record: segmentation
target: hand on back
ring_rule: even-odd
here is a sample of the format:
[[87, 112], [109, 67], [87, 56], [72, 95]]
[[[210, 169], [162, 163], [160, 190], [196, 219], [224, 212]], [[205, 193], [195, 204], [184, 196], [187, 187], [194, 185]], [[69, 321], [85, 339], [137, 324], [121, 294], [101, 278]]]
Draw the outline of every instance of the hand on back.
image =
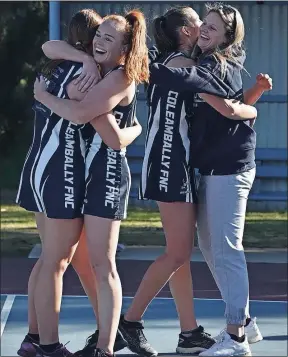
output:
[[101, 76], [99, 68], [93, 57], [89, 57], [84, 63], [83, 61], [83, 68], [82, 72], [79, 77], [75, 79], [73, 83], [78, 86], [78, 90], [83, 93], [87, 91], [88, 91], [101, 80]]

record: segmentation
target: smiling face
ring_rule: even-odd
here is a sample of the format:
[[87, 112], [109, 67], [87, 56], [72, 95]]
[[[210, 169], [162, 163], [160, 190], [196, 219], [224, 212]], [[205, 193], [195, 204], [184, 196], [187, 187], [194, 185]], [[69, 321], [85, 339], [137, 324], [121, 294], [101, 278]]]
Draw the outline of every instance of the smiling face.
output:
[[94, 58], [96, 62], [103, 65], [115, 66], [120, 63], [122, 56], [123, 58], [124, 50], [123, 46], [124, 38], [124, 33], [116, 22], [112, 20], [105, 20], [99, 27], [94, 38], [93, 43], [93, 52]]
[[197, 43], [201, 50], [205, 52], [209, 50], [217, 48], [217, 47], [226, 43], [226, 31], [225, 24], [219, 15], [215, 12], [212, 11], [204, 18], [203, 23], [200, 28], [200, 35]]

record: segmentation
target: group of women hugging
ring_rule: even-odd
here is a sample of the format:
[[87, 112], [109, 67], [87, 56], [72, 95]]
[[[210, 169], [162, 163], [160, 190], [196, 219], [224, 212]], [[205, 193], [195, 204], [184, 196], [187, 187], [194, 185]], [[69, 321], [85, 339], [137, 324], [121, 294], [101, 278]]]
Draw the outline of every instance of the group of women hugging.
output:
[[[42, 252], [31, 273], [28, 285], [28, 331], [17, 353], [23, 357], [100, 357], [110, 356], [126, 347], [140, 356], [157, 356], [157, 352], [146, 340], [142, 318], [149, 304], [168, 281], [175, 302], [181, 329], [176, 352], [180, 354], [198, 354], [202, 356], [251, 356], [250, 344], [263, 340], [255, 319], [249, 315], [249, 281], [242, 242], [247, 201], [255, 176], [256, 133], [253, 126], [258, 114], [254, 105], [264, 92], [272, 89], [272, 79], [266, 74], [257, 74], [255, 85], [243, 91], [242, 73], [245, 69], [244, 22], [238, 10], [232, 6], [215, 3], [208, 6], [203, 21], [191, 7], [174, 7], [153, 21], [154, 47], [147, 49], [146, 19], [141, 11], [133, 10], [124, 15], [112, 14], [103, 18], [92, 9], [84, 9], [75, 14], [69, 24], [67, 41], [48, 41], [41, 47], [49, 60], [37, 76], [34, 86], [34, 135], [21, 173], [17, 203], [23, 208], [34, 213], [42, 245]], [[128, 310], [122, 311], [122, 291], [115, 260], [121, 221], [126, 218], [131, 178], [125, 149], [141, 134], [142, 129], [136, 115], [137, 87], [144, 83], [149, 111], [138, 199], [157, 201], [166, 240], [165, 252], [150, 265]], [[71, 353], [59, 340], [59, 315], [62, 295], [63, 275], [71, 262], [93, 307], [97, 327], [81, 350]], [[225, 302], [226, 327], [214, 338], [197, 322], [194, 312], [190, 260], [197, 228], [199, 246]]]

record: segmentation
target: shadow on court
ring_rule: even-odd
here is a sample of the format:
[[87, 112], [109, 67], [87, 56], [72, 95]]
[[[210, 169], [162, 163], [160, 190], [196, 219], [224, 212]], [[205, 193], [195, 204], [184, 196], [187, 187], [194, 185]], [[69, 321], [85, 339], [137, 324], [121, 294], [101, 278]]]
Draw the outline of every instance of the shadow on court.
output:
[[266, 341], [288, 341], [288, 336], [286, 335], [280, 335], [278, 336], [265, 336], [263, 339]]
[[[251, 301], [250, 307], [251, 315], [257, 317], [257, 321], [264, 338], [262, 342], [252, 345], [253, 356], [287, 356], [287, 302]], [[179, 325], [173, 300], [168, 298], [156, 298], [150, 305], [145, 315], [145, 333], [149, 341], [158, 351], [161, 356], [174, 356], [179, 334]], [[96, 324], [92, 309], [87, 298], [82, 296], [64, 296], [62, 303], [60, 318], [60, 336], [62, 344], [70, 341], [67, 348], [73, 352], [83, 347], [88, 336], [95, 331]], [[3, 295], [1, 299], [1, 333], [3, 331], [1, 338], [1, 356], [15, 356], [18, 347], [27, 331], [27, 296]], [[215, 336], [223, 328], [225, 322], [223, 317], [224, 305], [221, 300], [195, 299], [195, 309], [199, 324], [203, 325], [208, 332]], [[123, 301], [123, 310], [125, 311], [131, 302], [131, 298], [125, 297]], [[117, 353], [123, 356], [132, 354], [129, 350], [125, 349]]]

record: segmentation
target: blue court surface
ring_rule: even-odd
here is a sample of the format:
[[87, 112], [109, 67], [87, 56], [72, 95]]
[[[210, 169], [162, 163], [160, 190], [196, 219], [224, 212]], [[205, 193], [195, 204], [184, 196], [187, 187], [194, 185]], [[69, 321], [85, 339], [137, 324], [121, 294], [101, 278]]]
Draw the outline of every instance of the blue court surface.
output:
[[[251, 315], [257, 317], [257, 322], [265, 340], [251, 346], [253, 356], [287, 356], [287, 302], [279, 302], [251, 301], [250, 307]], [[169, 355], [174, 354], [178, 339], [179, 325], [173, 300], [166, 298], [156, 298], [149, 307], [145, 315], [145, 332], [149, 341], [158, 351], [162, 355]], [[87, 297], [63, 296], [60, 320], [60, 334], [61, 342], [65, 344], [70, 341], [67, 348], [73, 352], [83, 347], [86, 339], [95, 329], [95, 321], [92, 309]], [[16, 352], [24, 336], [27, 332], [27, 296], [11, 295], [1, 295], [1, 356], [16, 356]], [[213, 336], [219, 333], [224, 326], [224, 320], [223, 316], [224, 306], [222, 300], [195, 299], [196, 314], [199, 324], [203, 325]], [[131, 302], [131, 298], [123, 298], [123, 310], [125, 311]], [[116, 354], [131, 354], [130, 350], [126, 349]]]

